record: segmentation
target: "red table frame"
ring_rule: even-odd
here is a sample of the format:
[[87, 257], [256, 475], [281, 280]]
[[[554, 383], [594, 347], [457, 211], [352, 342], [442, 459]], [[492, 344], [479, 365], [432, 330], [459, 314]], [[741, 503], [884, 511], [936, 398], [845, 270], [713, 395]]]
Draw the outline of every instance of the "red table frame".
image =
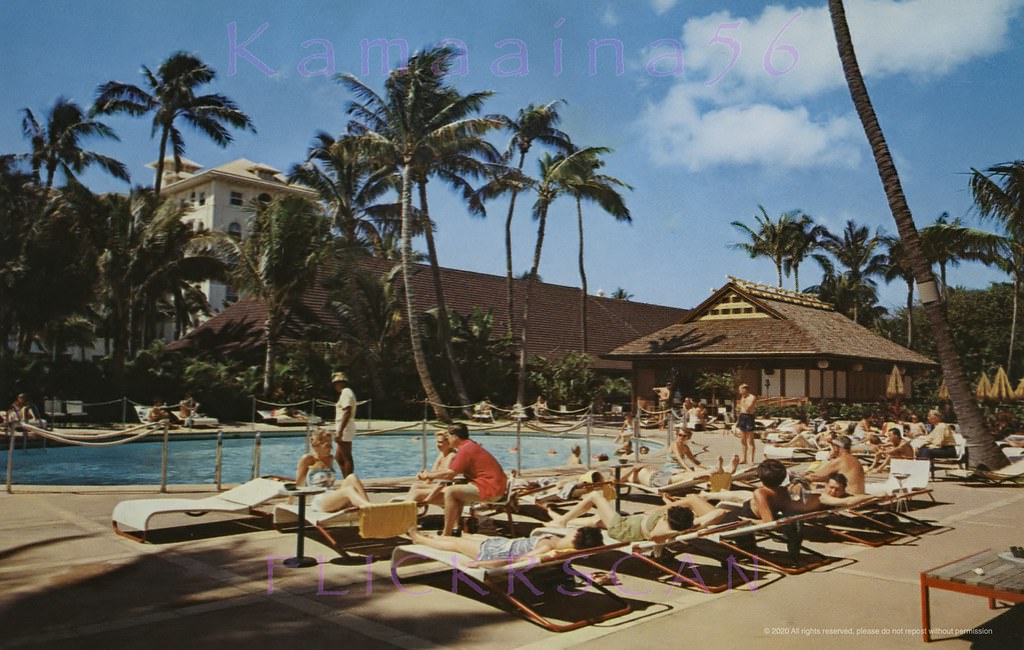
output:
[[933, 588], [986, 597], [989, 602], [989, 609], [994, 609], [997, 600], [1014, 603], [1024, 602], [1024, 595], [1019, 593], [1004, 591], [992, 587], [981, 585], [970, 585], [937, 578], [930, 577], [926, 574], [976, 556], [991, 552], [991, 548], [966, 556], [920, 573], [920, 580], [922, 615], [922, 634], [924, 642], [931, 642], [930, 627], [930, 608], [929, 589]]

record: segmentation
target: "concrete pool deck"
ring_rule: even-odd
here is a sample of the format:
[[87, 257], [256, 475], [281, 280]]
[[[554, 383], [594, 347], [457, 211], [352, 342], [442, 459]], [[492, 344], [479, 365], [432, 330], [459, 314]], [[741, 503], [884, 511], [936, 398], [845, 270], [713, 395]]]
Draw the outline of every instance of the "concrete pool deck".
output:
[[[450, 573], [421, 573], [412, 567], [403, 592], [390, 582], [390, 543], [362, 549], [377, 560], [337, 561], [338, 553], [311, 537], [305, 554], [324, 558], [319, 568], [287, 569], [276, 565], [268, 581], [268, 559], [293, 555], [295, 535], [217, 518], [171, 520], [160, 524], [191, 526], [152, 536], [155, 543], [141, 544], [113, 534], [109, 515], [118, 500], [161, 496], [154, 487], [15, 488], [15, 494], [0, 494], [0, 581], [5, 587], [0, 596], [0, 647], [167, 647], [391, 647], [558, 648], [582, 645], [619, 650], [628, 646], [726, 648], [921, 647], [919, 572], [986, 548], [1002, 549], [1023, 542], [1024, 489], [969, 486], [941, 480], [933, 484], [937, 504], [919, 501], [914, 513], [949, 528], [878, 549], [816, 540], [810, 546], [845, 561], [803, 575], [764, 580], [756, 588], [707, 594], [660, 583], [626, 567], [618, 591], [635, 609], [627, 616], [563, 634], [549, 632], [503, 610], [465, 585], [452, 594]], [[932, 591], [932, 626], [956, 632], [939, 647], [1024, 648], [1024, 606], [989, 610], [984, 598]], [[731, 437], [705, 433], [697, 441], [710, 447], [712, 455], [729, 455], [739, 447]], [[209, 496], [210, 486], [174, 486], [172, 497]], [[586, 610], [592, 603], [562, 598], [552, 609]], [[980, 629], [980, 634], [959, 637], [959, 630]], [[596, 560], [582, 569], [601, 568]], [[629, 501], [627, 508], [647, 508]]]

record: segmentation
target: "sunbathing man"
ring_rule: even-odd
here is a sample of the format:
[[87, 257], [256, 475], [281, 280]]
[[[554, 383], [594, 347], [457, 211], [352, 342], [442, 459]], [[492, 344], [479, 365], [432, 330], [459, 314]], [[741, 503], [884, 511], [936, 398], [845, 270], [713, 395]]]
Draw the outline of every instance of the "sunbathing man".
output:
[[879, 448], [872, 464], [866, 471], [866, 473], [871, 473], [884, 470], [888, 468], [892, 459], [915, 459], [915, 450], [909, 440], [903, 438], [899, 427], [891, 427], [887, 433], [888, 443]]
[[837, 471], [845, 475], [848, 481], [849, 491], [853, 494], [865, 494], [864, 479], [864, 469], [859, 460], [851, 454], [852, 440], [847, 436], [840, 436], [832, 440], [832, 453], [830, 459], [815, 471], [804, 475], [810, 481], [824, 482], [828, 476]]
[[[649, 487], [660, 488], [685, 481], [706, 477], [710, 474], [710, 468], [701, 466], [700, 471], [685, 469], [677, 471], [656, 465], [641, 465], [634, 468], [622, 478], [626, 483], [635, 483]], [[739, 455], [734, 455], [728, 473], [735, 474], [739, 464]]]
[[[431, 468], [432, 473], [448, 469], [455, 455], [455, 448], [451, 446], [447, 433], [439, 430], [435, 435], [435, 442], [438, 454]], [[417, 481], [410, 488], [407, 498], [418, 503], [427, 503], [431, 501], [437, 501], [440, 493], [444, 486], [441, 482]]]
[[408, 534], [413, 543], [441, 550], [458, 552], [474, 559], [467, 567], [494, 567], [529, 558], [538, 560], [547, 552], [559, 550], [580, 550], [602, 546], [603, 536], [596, 527], [584, 527], [562, 537], [551, 535], [539, 535], [523, 538], [490, 537], [482, 535], [466, 535], [457, 538], [441, 536], [423, 535], [415, 528], [409, 529]]
[[659, 543], [664, 542], [693, 527], [705, 527], [717, 522], [728, 514], [727, 510], [715, 507], [702, 498], [692, 495], [677, 499], [663, 496], [664, 505], [646, 512], [627, 516], [617, 513], [609, 500], [600, 492], [590, 492], [583, 497], [579, 503], [563, 515], [553, 518], [549, 526], [558, 528], [567, 527], [569, 522], [594, 509], [598, 519], [593, 525], [607, 529], [609, 536], [619, 541], [634, 542], [649, 540]]
[[800, 499], [794, 499], [790, 490], [782, 486], [788, 474], [786, 467], [778, 460], [770, 459], [762, 462], [758, 467], [758, 476], [763, 486], [756, 488], [750, 500], [743, 503], [739, 513], [743, 517], [767, 523], [775, 520], [778, 515], [783, 517], [815, 511], [830, 507], [851, 506], [875, 498], [864, 494], [841, 497], [835, 497], [828, 493], [820, 495], [807, 490], [797, 489]]
[[449, 442], [456, 450], [456, 454], [447, 469], [432, 471], [421, 471], [416, 477], [422, 481], [434, 479], [449, 480], [461, 473], [469, 480], [469, 484], [457, 484], [446, 487], [430, 503], [444, 506], [445, 514], [442, 535], [451, 535], [460, 520], [464, 505], [480, 502], [492, 501], [500, 498], [504, 495], [507, 485], [507, 478], [499, 462], [488, 452], [475, 442], [469, 439], [469, 431], [464, 423], [455, 423], [447, 431]]

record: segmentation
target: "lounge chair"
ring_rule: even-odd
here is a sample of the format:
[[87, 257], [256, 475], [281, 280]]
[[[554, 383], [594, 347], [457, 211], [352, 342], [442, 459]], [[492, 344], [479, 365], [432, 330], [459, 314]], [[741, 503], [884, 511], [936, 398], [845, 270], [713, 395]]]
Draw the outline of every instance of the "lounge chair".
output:
[[[418, 504], [411, 501], [398, 501], [375, 504], [363, 508], [353, 507], [333, 512], [318, 511], [308, 503], [305, 510], [306, 522], [320, 532], [330, 545], [346, 555], [344, 545], [340, 545], [333, 535], [328, 530], [332, 528], [358, 528], [361, 539], [386, 539], [396, 537], [404, 533], [416, 524]], [[274, 509], [273, 520], [276, 529], [298, 523], [298, 505], [288, 504], [280, 504]]]
[[965, 480], [974, 480], [979, 481], [993, 485], [1012, 484], [1017, 485], [1024, 485], [1024, 460], [1019, 460], [1010, 465], [999, 470], [988, 470], [984, 469], [964, 470], [956, 473], [957, 476]]
[[497, 567], [481, 568], [465, 566], [471, 559], [457, 553], [437, 549], [423, 545], [405, 545], [394, 548], [391, 560], [391, 574], [394, 585], [400, 585], [399, 569], [410, 564], [426, 562], [435, 562], [458, 573], [452, 584], [457, 584], [458, 576], [474, 583], [486, 591], [480, 595], [492, 595], [511, 605], [530, 621], [551, 631], [562, 632], [576, 629], [628, 614], [632, 609], [628, 603], [602, 585], [588, 579], [590, 586], [615, 603], [616, 609], [566, 623], [556, 623], [538, 612], [535, 608], [516, 597], [514, 589], [516, 575], [522, 581], [527, 574], [532, 575], [531, 584], [540, 582], [542, 574], [558, 573], [556, 582], [543, 591], [546, 601], [573, 600], [562, 595], [571, 592], [565, 587], [550, 594], [567, 578], [575, 576], [578, 571], [571, 566], [575, 561], [622, 547], [624, 543], [618, 542], [611, 546], [604, 546], [582, 550], [559, 551], [546, 554], [540, 561], [529, 559]]
[[[283, 482], [272, 478], [258, 478], [214, 496], [198, 499], [169, 498], [165, 499], [137, 499], [118, 502], [112, 513], [112, 525], [115, 533], [140, 542], [145, 542], [152, 518], [158, 515], [182, 513], [192, 516], [201, 516], [210, 513], [263, 515], [254, 509], [279, 497]], [[134, 528], [134, 531], [124, 531], [122, 527]]]
[[[827, 511], [817, 511], [780, 518], [768, 523], [757, 522], [731, 527], [723, 531], [713, 530], [700, 538], [719, 546], [729, 552], [741, 555], [759, 565], [764, 564], [779, 572], [791, 575], [800, 574], [839, 561], [839, 558], [827, 556], [804, 545], [798, 527], [803, 523], [826, 518], [831, 514]], [[758, 548], [757, 541], [770, 539], [786, 544], [788, 553], [788, 559], [776, 558], [777, 553]]]
[[901, 494], [906, 498], [921, 495], [926, 495], [934, 501], [929, 485], [931, 465], [928, 460], [891, 459], [889, 477], [883, 482], [874, 482], [865, 484], [865, 493], [872, 495], [892, 495]]
[[279, 413], [274, 410], [258, 410], [257, 412], [266, 423], [280, 426], [299, 425], [312, 424], [314, 425], [323, 423], [323, 419], [316, 415], [310, 416], [301, 410], [295, 411], [296, 415], [292, 416], [287, 414], [283, 411]]

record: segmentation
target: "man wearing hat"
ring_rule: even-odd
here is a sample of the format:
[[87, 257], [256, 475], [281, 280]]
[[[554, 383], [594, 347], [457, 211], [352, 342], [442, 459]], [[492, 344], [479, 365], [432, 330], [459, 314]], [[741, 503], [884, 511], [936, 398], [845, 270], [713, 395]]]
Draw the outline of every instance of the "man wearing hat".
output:
[[335, 406], [335, 440], [337, 445], [335, 457], [343, 476], [348, 476], [354, 472], [354, 461], [352, 451], [352, 441], [356, 432], [355, 415], [357, 404], [357, 399], [352, 389], [348, 387], [348, 379], [345, 372], [334, 372], [331, 378], [333, 386], [340, 394]]
[[865, 479], [864, 468], [858, 459], [851, 454], [852, 442], [850, 436], [842, 435], [831, 440], [832, 449], [830, 459], [815, 471], [805, 475], [807, 479], [816, 482], [825, 482], [836, 471], [847, 478], [847, 490], [850, 494], [857, 495], [865, 494]]

